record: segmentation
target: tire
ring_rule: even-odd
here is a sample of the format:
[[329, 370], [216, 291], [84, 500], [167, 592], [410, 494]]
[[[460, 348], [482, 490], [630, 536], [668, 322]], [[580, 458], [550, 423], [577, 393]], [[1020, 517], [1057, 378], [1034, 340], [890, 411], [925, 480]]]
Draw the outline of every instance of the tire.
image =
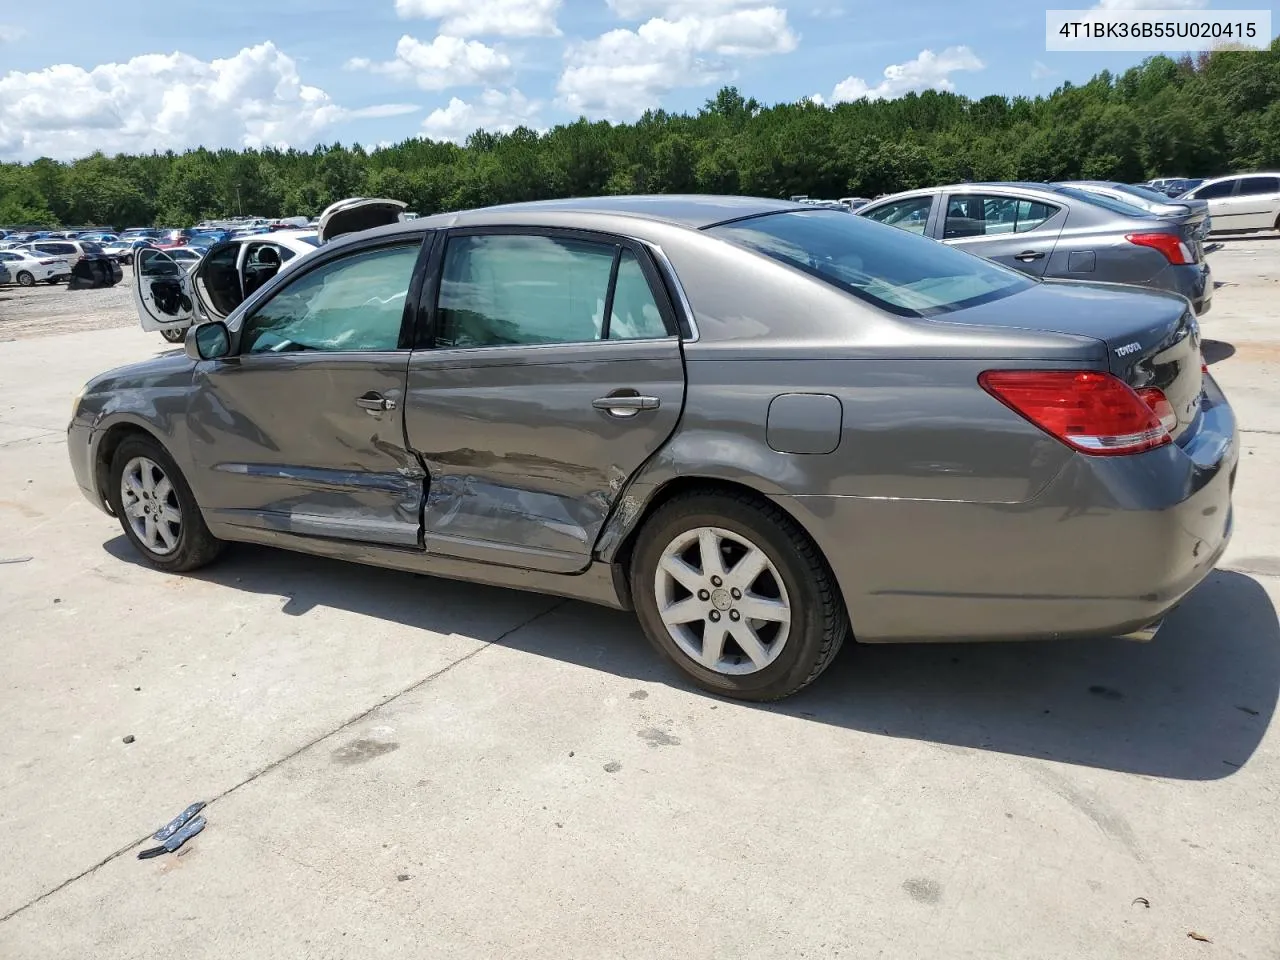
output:
[[29, 287], [34, 286], [36, 282], [33, 274], [28, 271], [22, 271], [17, 274], [16, 279], [17, 283], [24, 287]]
[[[848, 616], [832, 572], [812, 541], [789, 516], [765, 499], [745, 494], [695, 492], [679, 495], [659, 508], [641, 530], [631, 562], [631, 586], [638, 618], [651, 643], [703, 689], [728, 697], [753, 701], [772, 701], [791, 695], [815, 680], [829, 665], [850, 632]], [[718, 583], [703, 576], [719, 576], [701, 560], [707, 531], [719, 541], [721, 566], [726, 568]], [[723, 626], [720, 655], [702, 638]], [[683, 560], [679, 582], [670, 572], [672, 560]], [[668, 629], [663, 612], [668, 616], [691, 615]], [[747, 616], [754, 609], [767, 615], [759, 619]], [[786, 623], [775, 622], [786, 610]], [[751, 550], [763, 553], [766, 564]]]
[[[213, 561], [221, 551], [223, 544], [210, 533], [191, 491], [180, 470], [164, 448], [152, 438], [135, 436], [124, 440], [115, 451], [109, 473], [108, 500], [126, 536], [148, 564], [158, 569], [174, 573], [195, 570]], [[130, 492], [130, 503], [126, 505], [124, 487], [126, 469], [138, 479], [135, 468], [147, 462], [159, 472], [151, 472], [153, 490], [148, 494], [145, 478], [133, 490], [140, 490], [144, 498]], [[150, 545], [145, 538], [148, 530], [147, 521], [139, 515], [136, 519], [143, 530], [135, 530], [132, 508], [147, 507], [154, 511], [150, 529], [157, 530]], [[178, 525], [175, 532], [171, 519], [177, 515]], [[160, 536], [162, 525], [169, 533], [168, 537]], [[168, 488], [159, 480], [161, 476], [169, 481]]]
[[124, 263], [129, 266], [133, 265], [133, 256], [126, 256], [124, 259]]
[[177, 329], [178, 330], [168, 329], [162, 329], [160, 333], [164, 340], [172, 344], [182, 344], [185, 340], [187, 328]]

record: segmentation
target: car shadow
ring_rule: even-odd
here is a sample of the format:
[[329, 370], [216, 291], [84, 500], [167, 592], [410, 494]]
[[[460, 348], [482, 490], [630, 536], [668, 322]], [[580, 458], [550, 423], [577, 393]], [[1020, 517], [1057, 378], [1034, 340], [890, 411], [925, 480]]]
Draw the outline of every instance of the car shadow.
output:
[[1205, 360], [1210, 365], [1218, 363], [1231, 357], [1237, 352], [1235, 346], [1229, 342], [1209, 339], [1203, 339], [1201, 343], [1201, 350]]
[[[1156, 639], [1147, 645], [1121, 640], [972, 644], [850, 645], [812, 687], [784, 701], [749, 707], [875, 735], [936, 744], [950, 750], [989, 751], [1150, 776], [1187, 780], [1214, 780], [1229, 776], [1249, 762], [1271, 721], [1280, 691], [1280, 622], [1267, 592], [1251, 576], [1217, 569], [1167, 619]], [[285, 597], [281, 612], [300, 617], [319, 607], [336, 608], [428, 630], [452, 632], [459, 605], [497, 602], [502, 590], [238, 544], [216, 565], [189, 576], [233, 589]], [[631, 614], [548, 597], [544, 614], [498, 641], [507, 647], [644, 682], [697, 690], [651, 648]], [[136, 565], [142, 562], [123, 535], [103, 545], [111, 555]]]

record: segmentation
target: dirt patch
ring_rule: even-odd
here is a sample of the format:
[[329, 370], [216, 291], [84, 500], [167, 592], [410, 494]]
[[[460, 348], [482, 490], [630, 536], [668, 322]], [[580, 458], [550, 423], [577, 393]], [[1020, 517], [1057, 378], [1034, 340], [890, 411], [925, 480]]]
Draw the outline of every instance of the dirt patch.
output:
[[51, 286], [42, 284], [33, 287], [7, 286], [0, 287], [0, 342], [91, 330], [130, 326], [138, 323], [132, 296], [132, 272], [126, 266], [123, 281], [112, 288], [91, 290], [69, 290], [65, 283]]

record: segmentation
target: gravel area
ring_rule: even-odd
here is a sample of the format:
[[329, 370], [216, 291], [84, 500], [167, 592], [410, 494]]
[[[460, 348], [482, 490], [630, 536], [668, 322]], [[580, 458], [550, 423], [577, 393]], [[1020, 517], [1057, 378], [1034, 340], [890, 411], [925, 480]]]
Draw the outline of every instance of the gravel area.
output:
[[0, 342], [91, 330], [135, 326], [138, 322], [132, 295], [132, 272], [127, 268], [122, 282], [111, 288], [91, 290], [69, 290], [66, 284], [50, 285], [41, 284], [27, 288], [15, 285], [0, 287]]

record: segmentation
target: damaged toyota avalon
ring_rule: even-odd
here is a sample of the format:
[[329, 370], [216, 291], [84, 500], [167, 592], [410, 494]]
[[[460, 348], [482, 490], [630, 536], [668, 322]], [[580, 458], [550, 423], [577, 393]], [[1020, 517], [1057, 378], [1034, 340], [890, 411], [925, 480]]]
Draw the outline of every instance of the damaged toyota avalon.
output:
[[213, 561], [228, 541], [261, 544], [414, 572], [553, 594], [634, 611], [651, 642], [697, 684], [721, 695], [763, 701], [794, 693], [820, 675], [844, 643], [1150, 637], [1163, 617], [1211, 570], [1230, 538], [1238, 442], [1234, 413], [1201, 360], [1199, 328], [1186, 298], [1106, 284], [1043, 281], [865, 218], [773, 199], [662, 196], [549, 201], [446, 214], [349, 233], [307, 254], [224, 315], [189, 329], [184, 349], [95, 377], [76, 399], [68, 440], [74, 474], [88, 499], [115, 518], [144, 560], [167, 572], [191, 571]]

